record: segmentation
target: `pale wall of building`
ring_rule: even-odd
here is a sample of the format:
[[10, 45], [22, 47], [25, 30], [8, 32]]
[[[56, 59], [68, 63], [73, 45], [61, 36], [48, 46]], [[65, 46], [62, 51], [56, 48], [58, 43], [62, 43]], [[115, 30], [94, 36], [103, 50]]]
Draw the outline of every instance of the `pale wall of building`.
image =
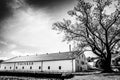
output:
[[15, 63], [15, 70], [21, 70], [25, 71], [26, 70], [37, 71], [41, 71], [41, 62], [18, 62], [20, 63]]
[[81, 54], [80, 56], [76, 58], [75, 63], [76, 61], [75, 65], [76, 69], [76, 72], [84, 71], [88, 69], [87, 62], [87, 60], [84, 54]]
[[[70, 72], [75, 71], [75, 60], [71, 61], [73, 60], [60, 60], [58, 61], [47, 61], [43, 62], [43, 71], [52, 71], [65, 72]], [[60, 67], [61, 67], [61, 68], [60, 69]]]
[[7, 63], [5, 64], [1, 64], [0, 66], [0, 70], [13, 70], [14, 68], [14, 63]]
[[[24, 71], [28, 70], [35, 71], [50, 71], [65, 72], [75, 72], [75, 60], [60, 60], [56, 61], [51, 61], [37, 62], [21, 62], [9, 63], [5, 63], [1, 64], [0, 70], [13, 70]], [[48, 68], [49, 67], [51, 68]]]

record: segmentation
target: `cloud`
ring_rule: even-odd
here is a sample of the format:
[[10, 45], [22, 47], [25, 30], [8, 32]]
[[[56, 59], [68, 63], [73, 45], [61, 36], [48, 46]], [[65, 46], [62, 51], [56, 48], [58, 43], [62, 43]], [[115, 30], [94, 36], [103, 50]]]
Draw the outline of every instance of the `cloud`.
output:
[[7, 42], [4, 41], [0, 41], [0, 44], [7, 45], [8, 45]]
[[[26, 4], [20, 4], [20, 2], [19, 0], [0, 0], [0, 40], [5, 38], [3, 37], [5, 32], [6, 32], [6, 28], [7, 30], [10, 29], [8, 24], [6, 27], [5, 25], [9, 22], [7, 21], [13, 20], [14, 16], [17, 16], [15, 15], [18, 10], [20, 9], [22, 9], [20, 10], [25, 9], [26, 6], [23, 6]], [[24, 1], [24, 0], [21, 1], [21, 2]], [[7, 29], [7, 28], [8, 28], [8, 29]]]
[[10, 55], [10, 51], [15, 49], [16, 47], [17, 49], [17, 45], [14, 43], [9, 42], [0, 40], [0, 57], [10, 56], [8, 55]]
[[4, 19], [12, 15], [12, 10], [10, 6], [8, 5], [14, 0], [0, 0], [0, 22]]
[[10, 58], [7, 57], [0, 57], [0, 60], [6, 60]]
[[60, 36], [55, 33], [52, 29], [51, 27], [52, 27], [53, 22], [57, 21], [56, 20], [55, 18], [53, 21], [53, 16], [48, 15], [44, 10], [40, 9], [39, 11], [35, 11], [31, 8], [27, 8], [29, 9], [26, 11], [20, 9], [18, 14], [18, 12], [17, 11], [13, 18], [9, 19], [6, 22], [8, 23], [4, 26], [4, 30], [6, 31], [3, 32], [4, 36], [2, 37], [4, 37], [8, 40], [13, 41], [15, 43], [25, 46], [29, 46], [38, 48], [42, 50], [42, 53], [44, 49], [45, 50], [44, 53], [47, 50], [48, 50], [48, 52], [50, 51], [47, 49], [45, 48], [49, 48], [51, 53], [51, 51], [54, 49], [50, 49], [51, 47], [52, 45], [53, 47], [53, 42], [55, 42], [54, 46], [58, 46], [62, 40], [62, 37], [60, 40]]
[[[39, 54], [56, 52], [63, 51], [67, 51], [68, 49], [68, 44], [60, 42], [62, 41], [62, 37], [61, 35], [57, 35], [56, 32], [51, 29], [53, 23], [63, 18], [63, 17], [67, 17], [65, 15], [67, 10], [69, 10], [71, 3], [70, 6], [67, 2], [67, 5], [63, 5], [60, 3], [65, 1], [62, 0], [61, 2], [59, 0], [58, 2], [54, 0], [48, 4], [50, 2], [43, 1], [42, 3], [40, 2], [35, 2], [31, 3], [27, 2], [25, 3], [24, 1], [26, 0], [20, 1], [22, 0], [11, 0], [9, 4], [10, 8], [9, 10], [13, 12], [13, 15], [11, 17], [5, 18], [5, 19], [1, 25], [2, 25], [2, 28], [0, 32], [0, 49], [2, 52], [0, 55], [2, 57], [9, 56], [9, 57], [13, 56], [22, 55], [34, 54], [38, 53]], [[43, 3], [45, 3], [45, 4], [38, 7], [33, 5], [39, 5]], [[59, 2], [61, 6], [57, 6], [58, 3], [59, 5]], [[51, 7], [48, 7], [49, 6]]]
[[53, 7], [61, 5], [65, 4], [63, 3], [68, 3], [72, 1], [73, 0], [26, 0], [26, 4], [27, 2], [30, 6], [39, 7], [37, 8], [44, 7]]
[[22, 52], [15, 50], [14, 50], [10, 52], [11, 55], [16, 56], [22, 56], [33, 55], [34, 53]]

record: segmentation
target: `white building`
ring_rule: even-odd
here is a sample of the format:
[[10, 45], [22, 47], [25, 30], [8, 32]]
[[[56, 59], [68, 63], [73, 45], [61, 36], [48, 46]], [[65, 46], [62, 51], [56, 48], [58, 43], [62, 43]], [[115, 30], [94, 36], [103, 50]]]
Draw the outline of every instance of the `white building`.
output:
[[4, 70], [7, 71], [5, 70], [9, 71], [7, 70], [26, 71], [47, 71], [62, 72], [78, 72], [83, 70], [87, 70], [87, 58], [86, 60], [85, 55], [77, 51], [73, 51], [69, 52], [61, 52], [57, 53], [45, 54], [40, 55], [28, 56], [15, 57], [10, 59], [6, 60], [0, 64], [0, 70]]

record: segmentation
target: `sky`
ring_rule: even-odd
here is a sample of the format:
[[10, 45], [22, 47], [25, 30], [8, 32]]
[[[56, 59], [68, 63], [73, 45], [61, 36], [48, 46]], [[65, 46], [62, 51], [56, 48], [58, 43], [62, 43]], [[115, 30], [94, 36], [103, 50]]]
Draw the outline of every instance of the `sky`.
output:
[[60, 34], [58, 36], [57, 31], [52, 30], [52, 24], [55, 22], [64, 20], [62, 19], [65, 18], [69, 18], [68, 14], [67, 16], [67, 11], [71, 10], [76, 3], [76, 1], [74, 0], [0, 0], [0, 59], [5, 59], [16, 56], [20, 56], [31, 55], [40, 54], [60, 52], [69, 51], [69, 44], [65, 43], [67, 42], [62, 42], [63, 38], [63, 36], [64, 35]]
[[[58, 21], [62, 21], [64, 19], [62, 18], [69, 19], [70, 17], [67, 13], [67, 11], [71, 10], [76, 5], [77, 1], [75, 0], [0, 0], [0, 59], [6, 59], [17, 56], [23, 56], [30, 55], [41, 54], [52, 53], [69, 51], [69, 44], [71, 44], [72, 43], [67, 44], [67, 42], [62, 42], [63, 38], [63, 34], [57, 34], [57, 31], [52, 30], [52, 24]], [[112, 11], [114, 11], [114, 9], [105, 9], [108, 10], [108, 13]], [[91, 55], [91, 52], [90, 51], [85, 53], [89, 54], [88, 53]]]

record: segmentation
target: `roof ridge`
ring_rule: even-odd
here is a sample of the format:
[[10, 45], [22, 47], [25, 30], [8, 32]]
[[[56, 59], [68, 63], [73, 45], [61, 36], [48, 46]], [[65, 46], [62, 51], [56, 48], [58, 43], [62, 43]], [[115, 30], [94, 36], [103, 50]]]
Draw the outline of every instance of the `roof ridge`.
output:
[[28, 61], [39, 61], [52, 60], [59, 60], [72, 59], [76, 57], [71, 55], [75, 53], [73, 52], [77, 52], [75, 51], [70, 51], [72, 52], [68, 52], [54, 53], [45, 54], [35, 55], [26, 56], [18, 57], [14, 57], [7, 60], [4, 62], [15, 62]]
[[9, 59], [3, 61], [7, 61], [18, 57], [16, 56]]

